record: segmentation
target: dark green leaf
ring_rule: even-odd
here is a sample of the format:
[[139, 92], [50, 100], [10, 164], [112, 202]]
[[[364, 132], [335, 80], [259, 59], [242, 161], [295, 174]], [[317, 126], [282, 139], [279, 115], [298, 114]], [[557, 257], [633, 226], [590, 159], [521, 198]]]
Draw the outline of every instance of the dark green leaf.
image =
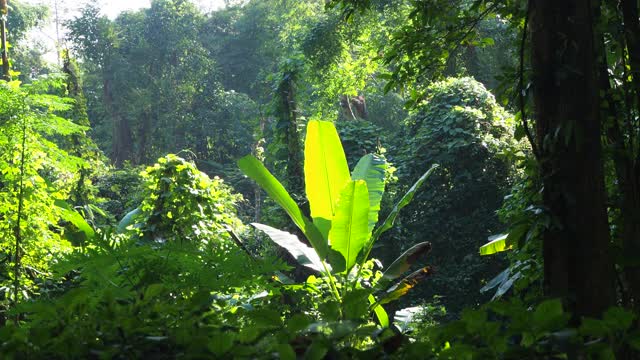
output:
[[431, 249], [431, 242], [423, 242], [415, 245], [406, 251], [393, 262], [387, 269], [383, 274], [383, 278], [388, 280], [392, 280], [402, 276], [405, 272], [409, 270], [411, 266], [417, 259], [423, 255], [428, 253]]
[[367, 255], [363, 261], [365, 261], [373, 245], [380, 235], [391, 228], [401, 209], [403, 208], [411, 202], [416, 192], [429, 177], [439, 166], [435, 164], [417, 180], [407, 192], [394, 207], [383, 223], [379, 227], [375, 229], [365, 249], [365, 254]]
[[278, 344], [277, 349], [278, 347], [278, 354], [280, 359], [285, 360], [295, 360], [296, 356], [294, 351], [290, 344]]
[[319, 341], [314, 341], [309, 347], [305, 353], [304, 358], [304, 359], [313, 360], [320, 360], [324, 359], [326, 354], [327, 354], [328, 350], [327, 346], [323, 343]]
[[431, 267], [428, 266], [414, 272], [403, 279], [398, 283], [393, 286], [386, 291], [382, 297], [378, 300], [378, 304], [385, 304], [396, 300], [405, 295], [413, 288], [422, 280], [429, 276], [433, 274]]
[[564, 312], [561, 300], [557, 299], [550, 299], [552, 300], [547, 300], [539, 304], [534, 311], [532, 319], [533, 320], [532, 325], [537, 331], [547, 331], [559, 329], [565, 325], [569, 318], [569, 315]]
[[220, 332], [211, 337], [208, 347], [216, 356], [221, 356], [228, 352], [232, 347], [234, 338], [233, 333], [225, 332]]
[[630, 328], [636, 316], [633, 312], [620, 307], [613, 307], [606, 310], [603, 316], [603, 320], [612, 331], [624, 331]]

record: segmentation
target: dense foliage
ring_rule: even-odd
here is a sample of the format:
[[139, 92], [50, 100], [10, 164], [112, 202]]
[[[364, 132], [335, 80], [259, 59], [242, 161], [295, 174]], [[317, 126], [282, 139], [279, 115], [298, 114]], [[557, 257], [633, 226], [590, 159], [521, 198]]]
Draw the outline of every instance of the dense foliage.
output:
[[[277, 301], [277, 291], [268, 280], [273, 271], [282, 267], [270, 261], [251, 261], [250, 255], [239, 250], [228, 235], [227, 230], [238, 230], [239, 222], [235, 214], [234, 205], [238, 198], [218, 179], [211, 179], [177, 156], [169, 155], [143, 173], [143, 197], [138, 214], [128, 215], [117, 229], [103, 228], [89, 239], [88, 243], [55, 266], [55, 276], [49, 279], [49, 291], [35, 302], [25, 303], [15, 310], [24, 313], [28, 326], [7, 326], [2, 331], [3, 353], [15, 358], [34, 357], [40, 358], [59, 357], [83, 358], [90, 355], [109, 358], [136, 357], [172, 358], [186, 352], [189, 356], [222, 355], [230, 350], [233, 340], [227, 328], [249, 325], [255, 318], [258, 324], [262, 315], [243, 316], [244, 312]], [[237, 334], [241, 342], [252, 342], [258, 334]]]
[[[513, 128], [512, 117], [497, 104], [494, 98], [481, 84], [470, 78], [459, 78], [433, 83], [427, 90], [427, 98], [408, 120], [406, 135], [407, 140], [398, 158], [398, 177], [416, 177], [421, 169], [431, 163], [438, 163], [443, 167], [433, 176], [432, 185], [438, 191], [425, 192], [418, 195], [414, 204], [408, 207], [401, 238], [417, 239], [428, 239], [434, 244], [433, 261], [439, 270], [423, 297], [443, 296], [450, 311], [456, 312], [479, 301], [478, 289], [503, 266], [496, 258], [477, 257], [477, 248], [484, 244], [489, 237], [504, 230], [495, 211], [499, 207], [516, 179], [512, 156], [518, 151], [517, 143], [512, 139]], [[403, 241], [392, 243], [399, 247], [409, 246]]]
[[[640, 144], [640, 19], [638, 1], [522, 0], [232, 0], [219, 9], [205, 10], [191, 0], [152, 0], [148, 7], [109, 16], [95, 1], [80, 5], [58, 0], [52, 6], [0, 0], [0, 65], [0, 357], [10, 359], [250, 358], [283, 359], [416, 358], [441, 359], [637, 359], [640, 353]], [[34, 29], [46, 30], [56, 28], [55, 43], [34, 38]], [[47, 45], [56, 50], [56, 65], [42, 54]]]
[[86, 163], [83, 159], [70, 155], [58, 146], [54, 140], [60, 140], [84, 133], [87, 129], [57, 115], [72, 108], [71, 99], [47, 94], [50, 89], [63, 86], [62, 78], [47, 78], [22, 88], [18, 82], [0, 84], [0, 93], [3, 100], [0, 110], [0, 144], [1, 150], [0, 162], [2, 170], [0, 180], [0, 230], [2, 237], [0, 244], [2, 263], [0, 304], [4, 321], [10, 303], [14, 304], [38, 294], [41, 286], [50, 274], [50, 266], [60, 260], [62, 255], [72, 250], [72, 243], [79, 247], [83, 239], [82, 230], [73, 224], [73, 218], [79, 215], [66, 203], [81, 179], [78, 174]]

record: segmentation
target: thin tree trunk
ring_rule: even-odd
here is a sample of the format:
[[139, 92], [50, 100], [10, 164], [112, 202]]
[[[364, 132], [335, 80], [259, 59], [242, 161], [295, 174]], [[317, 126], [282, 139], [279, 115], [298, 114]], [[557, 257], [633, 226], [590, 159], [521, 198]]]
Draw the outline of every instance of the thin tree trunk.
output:
[[295, 194], [304, 194], [304, 177], [301, 155], [301, 146], [298, 132], [297, 113], [297, 107], [295, 99], [295, 84], [293, 78], [293, 74], [285, 74], [285, 78], [280, 85], [280, 94], [282, 105], [282, 114], [280, 114], [287, 125], [285, 137], [285, 141], [288, 149], [287, 174], [287, 179], [290, 191]]
[[529, 28], [532, 42], [532, 57], [534, 110], [536, 121], [537, 145], [541, 152], [541, 176], [544, 184], [543, 201], [554, 220], [553, 225], [545, 231], [543, 238], [544, 272], [545, 291], [547, 295], [563, 297], [567, 300], [576, 320], [583, 316], [598, 316], [614, 302], [612, 267], [608, 250], [610, 239], [607, 214], [600, 132], [600, 115], [593, 27], [593, 16], [590, 1], [578, 0], [532, 0]]
[[127, 160], [131, 160], [132, 146], [132, 142], [131, 131], [128, 122], [120, 114], [114, 106], [111, 86], [111, 82], [105, 77], [103, 83], [103, 92], [105, 107], [112, 120], [113, 124], [112, 155], [112, 160], [116, 166], [120, 166]]
[[1, 49], [2, 71], [2, 79], [7, 81], [11, 81], [10, 68], [8, 56], [7, 39], [7, 27], [6, 20], [8, 16], [8, 0], [0, 0], [0, 43]]
[[138, 157], [137, 155], [138, 164], [145, 164], [147, 160], [147, 156], [148, 138], [151, 131], [151, 117], [150, 110], [145, 110], [142, 115], [142, 125], [138, 133], [139, 140]]
[[620, 4], [621, 6], [624, 24], [624, 32], [629, 58], [629, 62], [632, 78], [632, 82], [636, 96], [636, 105], [640, 111], [640, 23], [637, 0], [621, 0]]
[[[610, 150], [618, 183], [618, 188], [622, 195], [627, 187], [626, 181], [627, 177], [626, 174], [629, 167], [629, 159], [622, 132], [619, 119], [623, 119], [625, 115], [620, 111], [623, 107], [618, 103], [613, 95], [607, 61], [605, 40], [602, 34], [597, 35], [598, 40], [596, 44], [598, 56], [598, 78], [599, 88], [602, 98], [601, 115], [606, 138], [605, 145]], [[626, 289], [620, 288], [621, 292], [626, 292]]]
[[[261, 109], [260, 113], [259, 132], [256, 141], [253, 147], [253, 155], [259, 158], [263, 161], [264, 156], [259, 149], [263, 144], [263, 139], [265, 127], [266, 127], [267, 119], [263, 114]], [[254, 184], [254, 221], [258, 223], [260, 222], [261, 218], [262, 192], [263, 190], [256, 184]]]
[[[637, 155], [633, 153], [636, 144], [631, 143], [628, 149], [623, 153], [625, 158], [616, 166], [622, 199], [621, 210], [623, 246], [625, 254], [640, 254], [640, 150]], [[640, 24], [637, 0], [621, 0], [621, 7], [624, 24], [624, 35], [629, 58], [629, 63], [632, 79], [632, 91], [635, 95], [636, 111], [640, 111]], [[625, 266], [625, 275], [634, 301], [633, 305], [636, 309], [640, 309], [640, 266], [634, 265]], [[634, 134], [638, 129], [629, 123], [630, 139], [640, 140], [640, 134]], [[624, 139], [621, 134], [619, 140], [624, 146]]]

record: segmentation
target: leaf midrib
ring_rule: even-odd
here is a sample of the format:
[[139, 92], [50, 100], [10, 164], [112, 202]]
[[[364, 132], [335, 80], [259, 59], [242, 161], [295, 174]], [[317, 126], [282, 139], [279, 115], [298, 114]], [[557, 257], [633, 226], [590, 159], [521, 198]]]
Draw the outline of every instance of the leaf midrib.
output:
[[351, 199], [351, 208], [349, 213], [349, 217], [347, 225], [347, 254], [346, 265], [347, 271], [350, 262], [351, 240], [352, 236], [351, 231], [352, 233], [353, 216], [355, 209], [355, 203], [356, 203], [355, 199], [356, 195], [357, 181], [353, 181], [353, 189]]

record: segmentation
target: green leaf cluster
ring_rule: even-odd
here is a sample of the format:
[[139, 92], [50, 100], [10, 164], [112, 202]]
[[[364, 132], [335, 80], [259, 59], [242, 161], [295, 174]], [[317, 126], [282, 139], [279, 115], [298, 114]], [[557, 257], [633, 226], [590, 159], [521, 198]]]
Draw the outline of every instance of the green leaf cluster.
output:
[[5, 312], [11, 302], [15, 304], [37, 295], [46, 279], [51, 273], [51, 266], [72, 250], [72, 245], [82, 245], [94, 234], [93, 230], [78, 211], [67, 203], [81, 178], [79, 170], [88, 165], [84, 159], [71, 155], [57, 145], [58, 141], [72, 137], [83, 138], [87, 129], [58, 115], [74, 105], [71, 99], [50, 94], [52, 90], [64, 88], [63, 76], [52, 75], [28, 85], [22, 85], [18, 82], [0, 82], [0, 96], [3, 100], [0, 106], [0, 220], [0, 308], [3, 312], [0, 318], [6, 319]]
[[[370, 297], [374, 289], [362, 287], [360, 276], [376, 239], [392, 226], [400, 210], [408, 204], [418, 189], [433, 171], [436, 165], [424, 174], [391, 211], [387, 218], [376, 228], [384, 187], [386, 164], [381, 158], [371, 154], [363, 156], [350, 174], [348, 168], [346, 158], [335, 127], [331, 122], [313, 120], [308, 123], [305, 144], [305, 159], [304, 164], [306, 191], [310, 207], [311, 220], [305, 216], [296, 203], [282, 186], [257, 159], [250, 155], [240, 160], [239, 165], [243, 172], [253, 179], [284, 209], [312, 246], [308, 247], [290, 234], [259, 224], [254, 224], [287, 250], [303, 265], [323, 274], [326, 278], [337, 309], [338, 319], [349, 317], [350, 303], [353, 299], [364, 300], [371, 303], [370, 310], [377, 310], [381, 326], [388, 326], [388, 320], [379, 305], [398, 298], [415, 285], [418, 279], [428, 272], [427, 268], [410, 275], [394, 287], [383, 293], [381, 300]], [[394, 279], [406, 272], [419, 255], [431, 249], [424, 243], [402, 255], [385, 274], [388, 281]]]

